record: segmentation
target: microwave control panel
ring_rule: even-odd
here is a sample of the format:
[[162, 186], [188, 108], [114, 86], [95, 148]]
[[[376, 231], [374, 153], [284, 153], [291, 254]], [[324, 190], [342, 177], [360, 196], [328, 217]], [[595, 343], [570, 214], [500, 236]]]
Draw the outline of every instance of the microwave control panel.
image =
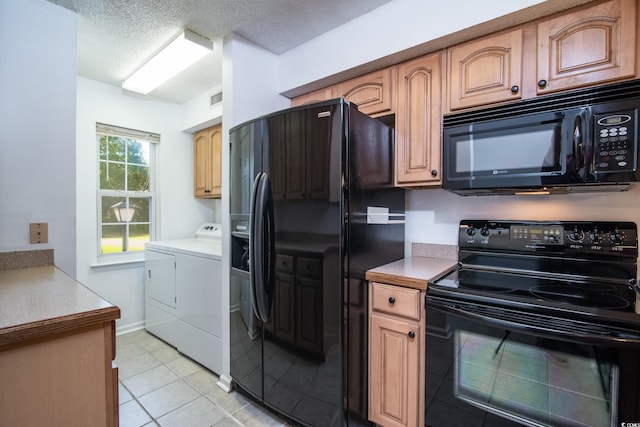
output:
[[594, 173], [608, 173], [631, 172], [636, 170], [636, 119], [637, 114], [636, 110], [629, 110], [612, 113], [594, 115]]

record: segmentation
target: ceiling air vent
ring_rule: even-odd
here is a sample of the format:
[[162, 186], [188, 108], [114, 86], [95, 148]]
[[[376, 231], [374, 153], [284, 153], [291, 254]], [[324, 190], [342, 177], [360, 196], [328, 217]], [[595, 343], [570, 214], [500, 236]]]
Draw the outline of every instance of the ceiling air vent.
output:
[[215, 94], [210, 96], [210, 107], [211, 107], [221, 102], [222, 102], [222, 92]]

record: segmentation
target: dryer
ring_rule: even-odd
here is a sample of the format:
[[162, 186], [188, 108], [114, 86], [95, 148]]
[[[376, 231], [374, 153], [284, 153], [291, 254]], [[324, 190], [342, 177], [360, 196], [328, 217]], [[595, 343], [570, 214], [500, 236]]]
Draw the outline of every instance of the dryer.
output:
[[205, 223], [198, 228], [194, 238], [149, 242], [145, 245], [145, 328], [150, 332], [176, 348], [183, 353], [216, 373], [220, 373], [222, 368], [222, 318], [221, 295], [221, 225], [213, 223]]

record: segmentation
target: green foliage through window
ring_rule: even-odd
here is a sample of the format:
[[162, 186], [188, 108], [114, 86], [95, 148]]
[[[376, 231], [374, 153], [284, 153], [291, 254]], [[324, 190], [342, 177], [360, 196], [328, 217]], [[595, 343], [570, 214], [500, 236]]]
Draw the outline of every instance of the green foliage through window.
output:
[[152, 170], [154, 143], [159, 141], [159, 135], [150, 134], [148, 139], [137, 135], [148, 136], [143, 132], [97, 124], [99, 176], [98, 200], [99, 208], [99, 255], [121, 253], [144, 250], [144, 243], [150, 241], [153, 233], [153, 208], [154, 192], [152, 186]]

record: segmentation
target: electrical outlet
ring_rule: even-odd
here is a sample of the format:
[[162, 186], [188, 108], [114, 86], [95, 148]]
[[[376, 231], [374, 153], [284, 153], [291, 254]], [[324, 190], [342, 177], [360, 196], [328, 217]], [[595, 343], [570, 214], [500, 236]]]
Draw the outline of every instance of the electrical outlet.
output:
[[30, 244], [44, 243], [48, 243], [48, 223], [30, 223]]

